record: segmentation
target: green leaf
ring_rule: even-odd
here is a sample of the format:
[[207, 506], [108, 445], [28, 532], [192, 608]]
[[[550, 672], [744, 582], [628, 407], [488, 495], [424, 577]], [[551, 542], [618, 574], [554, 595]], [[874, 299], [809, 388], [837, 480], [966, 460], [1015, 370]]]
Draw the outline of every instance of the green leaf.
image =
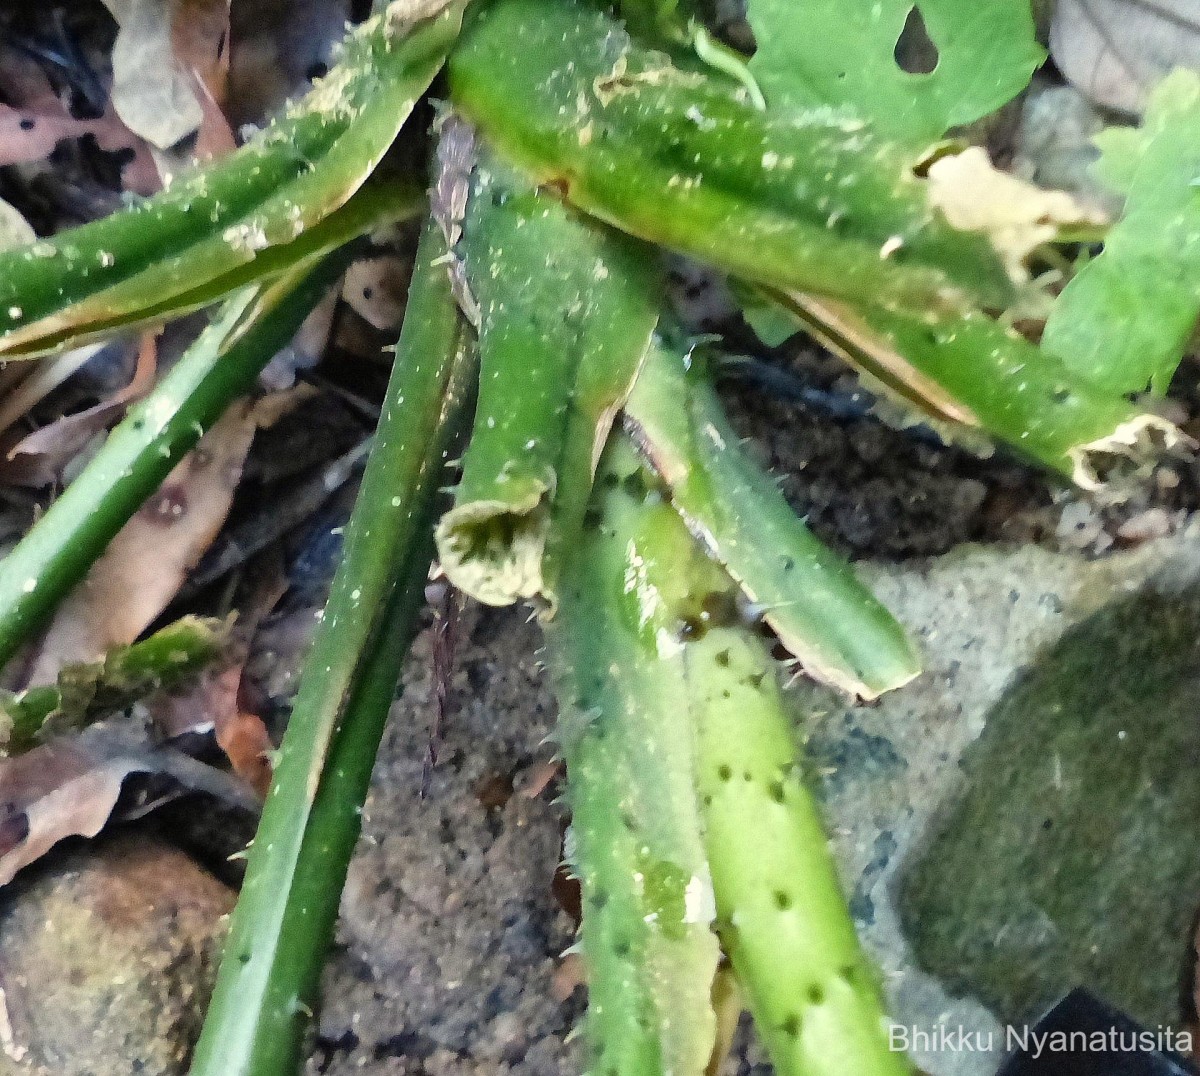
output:
[[856, 577], [849, 564], [814, 537], [786, 502], [771, 476], [762, 471], [743, 450], [709, 383], [702, 355], [655, 346], [651, 350], [625, 409], [636, 441], [670, 489], [672, 505], [753, 602], [761, 607], [763, 618], [810, 676], [869, 699], [906, 683], [920, 672], [919, 662], [902, 629]]
[[1081, 269], [1054, 303], [1042, 341], [1044, 348], [1059, 357], [1072, 371], [1107, 392], [1126, 393], [1144, 389], [1148, 382], [1156, 392], [1165, 391], [1194, 333], [1200, 312], [1200, 74], [1178, 69], [1155, 88], [1141, 132], [1113, 131], [1097, 139], [1103, 152], [1098, 168], [1101, 177], [1128, 196], [1122, 218], [1108, 233], [1101, 253]]
[[944, 309], [971, 300], [1002, 308], [1013, 296], [1008, 276], [986, 236], [954, 230], [931, 204], [924, 181], [911, 172], [911, 152], [868, 131], [862, 121], [821, 110], [757, 110], [744, 87], [720, 76], [674, 66], [666, 56], [637, 45], [618, 23], [568, 0], [498, 0], [471, 19], [448, 63], [452, 101], [506, 156], [586, 211], [636, 236], [705, 260], [735, 275], [785, 288], [890, 305]]
[[157, 320], [220, 296], [216, 281], [233, 286], [279, 270], [313, 252], [300, 239], [341, 207], [365, 182], [441, 66], [459, 28], [464, 0], [449, 0], [435, 17], [413, 24], [398, 1], [348, 38], [341, 62], [308, 96], [247, 145], [219, 163], [179, 179], [164, 192], [103, 219], [0, 254], [0, 358], [28, 357], [68, 346], [77, 340], [144, 320]]
[[456, 586], [487, 604], [502, 605], [539, 596], [554, 610], [557, 568], [580, 527], [599, 452], [636, 375], [657, 322], [662, 287], [656, 255], [625, 236], [580, 215], [557, 198], [541, 193], [489, 156], [478, 166], [460, 243], [468, 285], [479, 308], [480, 390], [474, 427], [454, 505], [437, 526], [437, 539], [443, 570]]
[[[1030, 0], [921, 0], [915, 7], [912, 0], [812, 0], [800, 6], [795, 0], [750, 0], [747, 14], [759, 46], [749, 65], [772, 107], [812, 108], [828, 105], [868, 120], [880, 133], [919, 147], [936, 141], [952, 127], [969, 123], [994, 111], [1021, 91], [1045, 56], [1036, 41]], [[913, 10], [918, 10], [937, 53], [936, 67], [926, 74], [903, 71], [896, 59], [897, 43]]]
[[732, 282], [732, 291], [747, 324], [761, 343], [772, 349], [780, 347], [797, 334], [799, 328], [794, 317], [790, 316], [776, 304], [764, 300], [755, 289], [738, 286], [736, 282]]
[[633, 35], [645, 40], [667, 44], [680, 44], [688, 39], [688, 21], [695, 16], [696, 0], [619, 0], [618, 10]]
[[[287, 244], [265, 247], [252, 260], [239, 262], [212, 278], [197, 273], [198, 283], [184, 291], [174, 293], [159, 286], [163, 267], [155, 264], [92, 298], [86, 298], [54, 316], [41, 320], [28, 337], [0, 340], [0, 353], [9, 359], [30, 358], [67, 347], [73, 347], [146, 324], [160, 322], [211, 306], [241, 287], [274, 280], [299, 263], [325, 255], [353, 239], [385, 224], [416, 217], [425, 209], [425, 194], [414, 182], [396, 177], [371, 177], [342, 205]], [[200, 257], [204, 256], [199, 245], [190, 252]]]

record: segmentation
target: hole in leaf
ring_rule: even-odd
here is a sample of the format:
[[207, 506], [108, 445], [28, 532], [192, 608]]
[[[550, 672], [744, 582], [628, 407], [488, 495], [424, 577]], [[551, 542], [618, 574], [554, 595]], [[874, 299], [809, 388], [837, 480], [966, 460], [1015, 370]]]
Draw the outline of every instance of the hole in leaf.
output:
[[939, 55], [937, 47], [929, 36], [924, 19], [919, 7], [915, 5], [909, 12], [894, 51], [895, 62], [904, 71], [910, 74], [931, 74], [936, 68], [939, 61]]

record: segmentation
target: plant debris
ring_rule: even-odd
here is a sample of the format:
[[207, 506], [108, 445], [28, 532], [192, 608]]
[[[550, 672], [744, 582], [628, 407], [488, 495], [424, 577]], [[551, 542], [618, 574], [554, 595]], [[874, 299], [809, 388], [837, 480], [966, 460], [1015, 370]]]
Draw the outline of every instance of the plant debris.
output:
[[69, 739], [57, 739], [17, 756], [0, 760], [0, 885], [8, 883], [19, 869], [38, 858], [57, 842], [72, 835], [96, 836], [118, 802], [124, 780], [133, 773], [162, 774], [190, 791], [205, 792], [250, 811], [257, 803], [249, 789], [238, 781], [171, 748], [153, 745], [144, 722], [135, 719], [100, 723]]

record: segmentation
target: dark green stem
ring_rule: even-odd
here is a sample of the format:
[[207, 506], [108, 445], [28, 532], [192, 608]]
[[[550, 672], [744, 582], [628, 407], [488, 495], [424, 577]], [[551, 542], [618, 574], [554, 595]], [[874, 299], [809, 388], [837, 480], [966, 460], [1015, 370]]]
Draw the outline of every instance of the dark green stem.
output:
[[369, 177], [439, 69], [460, 28], [463, 0], [449, 0], [431, 17], [412, 21], [410, 4], [396, 2], [347, 37], [338, 66], [301, 101], [253, 141], [218, 164], [181, 178], [164, 192], [103, 219], [0, 254], [0, 354], [15, 358], [39, 354], [95, 334], [105, 325], [136, 323], [150, 309], [170, 308], [177, 297], [194, 303], [198, 290], [213, 302], [212, 283], [227, 274], [245, 273], [276, 248], [294, 246], [304, 232], [344, 205]]
[[249, 863], [208, 1016], [197, 1050], [191, 1076], [281, 1076], [295, 1072], [329, 940], [382, 724], [424, 578], [434, 506], [474, 365], [473, 346], [466, 340], [440, 256], [446, 249], [435, 226], [428, 226], [419, 247], [408, 308], [372, 454], [346, 534], [344, 554], [305, 669]]

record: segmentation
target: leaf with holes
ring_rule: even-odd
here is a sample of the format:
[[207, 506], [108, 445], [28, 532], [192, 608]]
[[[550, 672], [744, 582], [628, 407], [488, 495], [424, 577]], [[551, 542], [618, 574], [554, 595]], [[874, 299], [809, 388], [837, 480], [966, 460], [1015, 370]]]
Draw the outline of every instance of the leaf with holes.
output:
[[[806, 3], [800, 11], [793, 0], [749, 0], [748, 16], [759, 46], [749, 66], [772, 106], [836, 106], [868, 118], [881, 133], [908, 143], [927, 145], [941, 137], [949, 128], [973, 122], [1000, 107], [1022, 90], [1045, 55], [1036, 42], [1029, 0], [923, 0], [918, 7], [909, 0], [845, 3], [835, 0]], [[902, 35], [913, 42], [918, 63], [912, 63], [901, 45]]]

